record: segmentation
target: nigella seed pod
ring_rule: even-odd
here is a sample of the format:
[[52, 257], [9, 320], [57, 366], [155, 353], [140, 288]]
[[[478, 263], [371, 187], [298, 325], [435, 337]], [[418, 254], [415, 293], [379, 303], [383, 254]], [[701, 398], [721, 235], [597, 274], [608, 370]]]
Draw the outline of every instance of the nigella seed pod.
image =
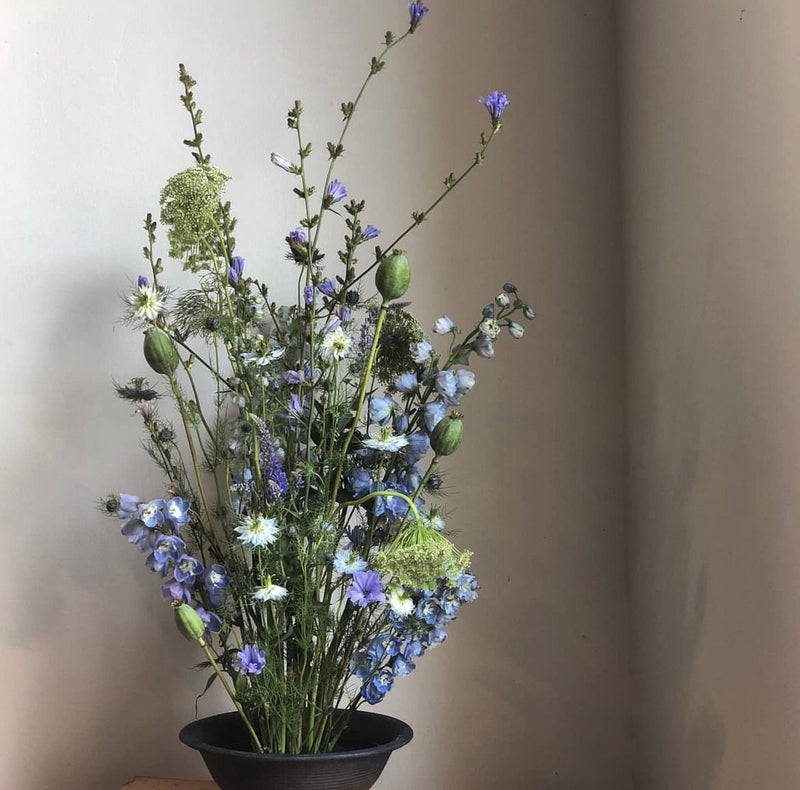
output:
[[155, 372], [165, 375], [172, 375], [179, 364], [179, 357], [172, 339], [162, 329], [152, 328], [146, 333], [143, 348], [145, 359]]
[[410, 283], [410, 265], [406, 256], [399, 251], [395, 251], [383, 260], [376, 271], [375, 280], [376, 286], [384, 301], [394, 301], [404, 295]]
[[215, 315], [208, 315], [205, 320], [204, 325], [205, 329], [210, 332], [214, 332], [219, 330], [221, 323], [219, 318]]
[[174, 607], [174, 613], [176, 625], [181, 634], [188, 640], [202, 640], [205, 632], [205, 626], [199, 614], [189, 605], [184, 603]]
[[175, 438], [175, 434], [173, 430], [169, 428], [165, 427], [159, 431], [158, 436], [159, 441], [164, 442], [172, 442]]
[[430, 440], [431, 446], [436, 455], [447, 456], [455, 452], [461, 443], [463, 436], [463, 415], [454, 411], [451, 415], [446, 416], [437, 423], [430, 436]]

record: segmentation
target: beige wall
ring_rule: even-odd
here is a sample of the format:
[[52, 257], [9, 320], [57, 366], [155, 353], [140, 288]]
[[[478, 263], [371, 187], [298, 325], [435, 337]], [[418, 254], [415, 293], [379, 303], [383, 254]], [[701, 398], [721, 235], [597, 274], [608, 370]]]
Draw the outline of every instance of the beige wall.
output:
[[800, 450], [800, 366], [797, 361], [800, 223], [800, 46], [800, 6], [792, 0], [752, 3], [711, 0], [624, 0], [620, 3], [625, 242], [628, 316], [628, 377], [633, 648], [638, 710], [636, 721], [637, 786], [643, 790], [789, 790], [800, 785], [800, 578], [799, 486]]
[[[6, 382], [0, 391], [3, 523], [0, 742], [1, 786], [23, 790], [112, 790], [134, 774], [202, 775], [201, 763], [174, 739], [179, 726], [190, 718], [203, 677], [185, 669], [201, 658], [177, 633], [139, 554], [91, 506], [98, 496], [121, 488], [147, 495], [159, 492], [159, 481], [138, 447], [137, 422], [111, 394], [110, 381], [142, 372], [139, 339], [118, 323], [120, 294], [140, 270], [141, 221], [167, 176], [190, 162], [181, 141], [188, 133], [174, 70], [184, 60], [198, 79], [208, 149], [234, 178], [229, 193], [240, 217], [239, 250], [285, 296], [292, 288], [280, 241], [297, 218], [285, 175], [265, 163], [270, 150], [293, 152], [284, 112], [297, 95], [307, 104], [304, 120], [319, 152], [339, 125], [337, 102], [350, 97], [383, 30], [406, 23], [406, 1], [203, 2], [7, 0], [0, 5], [0, 171], [3, 175], [0, 221], [3, 273], [0, 345]], [[506, 279], [515, 280], [541, 313], [522, 343], [504, 338], [495, 361], [477, 366], [478, 387], [467, 403], [466, 445], [450, 467], [450, 522], [473, 549], [484, 593], [453, 627], [448, 645], [424, 658], [415, 676], [400, 682], [383, 707], [411, 721], [418, 738], [391, 762], [382, 789], [628, 790], [630, 786], [624, 539], [623, 298], [619, 227], [613, 2], [554, 0], [493, 4], [471, 0], [434, 0], [423, 28], [393, 59], [358, 117], [341, 177], [371, 208], [368, 219], [388, 232], [436, 191], [443, 176], [469, 159], [486, 116], [476, 97], [498, 87], [512, 96], [506, 127], [483, 169], [406, 245], [415, 268], [412, 295], [427, 323], [445, 310], [466, 326]], [[200, 703], [201, 714], [226, 706], [212, 695]]]

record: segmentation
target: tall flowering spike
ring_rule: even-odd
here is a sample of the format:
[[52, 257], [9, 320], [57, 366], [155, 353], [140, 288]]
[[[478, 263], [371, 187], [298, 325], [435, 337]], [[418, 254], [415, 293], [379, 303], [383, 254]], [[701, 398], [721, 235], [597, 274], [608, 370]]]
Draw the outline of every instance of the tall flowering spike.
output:
[[501, 117], [505, 109], [510, 103], [505, 93], [497, 91], [493, 91], [485, 97], [480, 97], [479, 102], [487, 108], [491, 118], [493, 128], [499, 128]]
[[408, 32], [414, 33], [421, 23], [424, 16], [428, 13], [429, 9], [421, 2], [409, 2], [410, 27]]

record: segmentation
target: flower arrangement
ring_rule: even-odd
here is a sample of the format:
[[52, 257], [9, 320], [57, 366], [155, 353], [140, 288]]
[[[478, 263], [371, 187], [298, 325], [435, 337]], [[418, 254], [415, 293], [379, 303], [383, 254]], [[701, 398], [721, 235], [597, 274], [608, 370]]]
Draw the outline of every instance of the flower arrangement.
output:
[[[490, 117], [474, 158], [459, 176], [447, 175], [442, 193], [385, 247], [374, 246], [370, 264], [360, 268], [358, 258], [381, 233], [364, 219], [366, 202], [350, 198], [346, 186], [333, 176], [348, 129], [368, 84], [384, 67], [387, 53], [418, 30], [429, 9], [420, 2], [410, 2], [408, 31], [396, 37], [389, 31], [355, 100], [342, 103], [343, 126], [338, 141], [326, 144], [329, 162], [319, 199], [306, 167], [313, 148], [301, 135], [302, 104], [296, 101], [286, 117], [298, 144], [296, 161], [272, 153], [270, 161], [295, 179], [302, 217], [285, 238], [285, 256], [297, 272], [297, 303], [280, 307], [270, 300], [268, 289], [234, 252], [236, 221], [223, 195], [228, 177], [205, 153], [192, 77], [181, 64], [182, 103], [191, 118], [193, 165], [170, 178], [160, 194], [160, 223], [166, 230], [170, 255], [194, 275], [195, 286], [179, 292], [166, 287], [164, 266], [155, 251], [157, 223], [149, 214], [145, 220], [147, 275], [141, 275], [126, 300], [126, 320], [144, 333], [144, 358], [158, 378], [155, 386], [141, 376], [115, 389], [142, 417], [147, 452], [167, 477], [165, 493], [150, 501], [125, 493], [104, 498], [103, 511], [124, 521], [122, 533], [147, 556], [145, 566], [162, 578], [161, 596], [173, 605], [179, 630], [203, 649], [210, 685], [218, 678], [246, 725], [254, 750], [293, 754], [331, 751], [347, 724], [347, 715], [364, 703], [380, 703], [397, 679], [409, 674], [425, 651], [442, 643], [461, 605], [477, 597], [478, 583], [469, 570], [471, 554], [453, 545], [437, 498], [441, 492], [440, 462], [459, 447], [463, 431], [462, 415], [454, 410], [476, 382], [468, 363], [474, 357], [491, 358], [501, 331], [520, 339], [524, 328], [515, 318], [535, 315], [508, 282], [464, 335], [446, 315], [432, 327], [443, 347], [436, 348], [402, 299], [410, 283], [411, 265], [398, 246], [478, 164], [500, 129], [508, 99], [498, 91], [480, 99]], [[329, 216], [345, 226], [337, 273], [327, 271], [319, 230]], [[170, 400], [177, 418], [174, 425], [160, 405]]]

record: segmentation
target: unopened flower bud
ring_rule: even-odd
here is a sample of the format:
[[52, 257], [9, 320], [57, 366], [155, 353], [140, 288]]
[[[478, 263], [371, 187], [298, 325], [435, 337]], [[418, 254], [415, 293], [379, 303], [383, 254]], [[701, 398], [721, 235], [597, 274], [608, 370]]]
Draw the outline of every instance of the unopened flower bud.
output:
[[431, 446], [436, 454], [445, 456], [453, 454], [461, 443], [463, 436], [463, 416], [455, 411], [453, 414], [446, 416], [441, 420], [437, 424], [431, 433], [430, 438]]
[[174, 611], [175, 621], [179, 631], [186, 639], [199, 641], [202, 640], [205, 632], [205, 625], [199, 614], [189, 605], [184, 603], [174, 607]]
[[514, 321], [510, 321], [508, 327], [509, 333], [512, 337], [516, 339], [520, 339], [524, 334], [524, 326]]
[[482, 312], [483, 318], [488, 319], [493, 319], [495, 316], [495, 304], [491, 303], [483, 307]]
[[272, 164], [290, 173], [294, 172], [294, 165], [284, 157], [279, 154], [273, 152], [270, 156], [270, 160]]
[[384, 258], [378, 267], [375, 277], [376, 286], [384, 301], [390, 301], [395, 300], [403, 296], [408, 288], [411, 276], [409, 262], [406, 256], [398, 251]]
[[447, 316], [443, 316], [435, 320], [433, 331], [437, 334], [444, 335], [453, 332], [455, 329], [455, 323]]
[[517, 289], [515, 285], [509, 282], [506, 282], [503, 286], [503, 290], [507, 293], [516, 293]]
[[535, 317], [535, 313], [532, 307], [526, 304], [522, 310], [523, 314], [526, 319], [531, 320]]
[[505, 308], [509, 306], [510, 300], [508, 296], [505, 292], [501, 292], [495, 299], [496, 304], [501, 308]]

